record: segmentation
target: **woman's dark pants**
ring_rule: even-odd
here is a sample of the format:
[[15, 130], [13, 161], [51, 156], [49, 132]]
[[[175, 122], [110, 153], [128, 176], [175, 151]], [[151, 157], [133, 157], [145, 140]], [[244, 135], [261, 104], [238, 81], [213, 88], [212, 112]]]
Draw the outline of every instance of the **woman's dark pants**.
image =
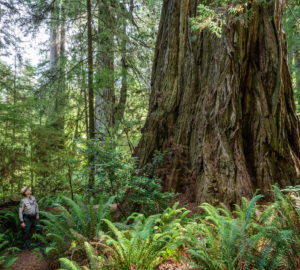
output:
[[[42, 228], [35, 216], [23, 214], [23, 219], [25, 224], [25, 228], [23, 230], [23, 249], [26, 250], [30, 247], [29, 246], [31, 235], [31, 231], [32, 229], [36, 231], [36, 233], [41, 234], [42, 234]], [[39, 243], [40, 245], [40, 242]]]

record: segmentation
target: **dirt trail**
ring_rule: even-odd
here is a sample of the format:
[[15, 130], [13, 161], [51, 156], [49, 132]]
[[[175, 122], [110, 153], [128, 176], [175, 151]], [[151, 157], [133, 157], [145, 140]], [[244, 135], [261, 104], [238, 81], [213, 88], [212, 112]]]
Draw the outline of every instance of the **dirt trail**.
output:
[[13, 263], [12, 268], [14, 270], [46, 270], [50, 269], [48, 266], [48, 265], [44, 259], [42, 254], [37, 252], [27, 251], [19, 253], [18, 255], [18, 259]]
[[[37, 252], [27, 251], [26, 252], [22, 252], [18, 255], [18, 259], [16, 260], [12, 266], [12, 270], [48, 270], [53, 269], [48, 265], [44, 259], [42, 254]], [[183, 263], [179, 263], [174, 260], [167, 260], [159, 265], [159, 266], [154, 269], [157, 270], [186, 270], [193, 269], [188, 265]]]

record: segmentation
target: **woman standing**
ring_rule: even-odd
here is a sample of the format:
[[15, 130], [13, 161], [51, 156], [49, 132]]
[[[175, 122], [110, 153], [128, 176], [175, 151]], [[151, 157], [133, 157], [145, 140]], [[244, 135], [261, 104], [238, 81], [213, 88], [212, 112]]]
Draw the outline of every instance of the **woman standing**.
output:
[[30, 234], [31, 229], [34, 229], [37, 233], [42, 234], [42, 229], [39, 223], [39, 212], [38, 205], [36, 201], [34, 196], [31, 195], [31, 190], [27, 187], [22, 187], [21, 192], [24, 197], [21, 199], [19, 211], [19, 217], [23, 231], [23, 250], [29, 250]]

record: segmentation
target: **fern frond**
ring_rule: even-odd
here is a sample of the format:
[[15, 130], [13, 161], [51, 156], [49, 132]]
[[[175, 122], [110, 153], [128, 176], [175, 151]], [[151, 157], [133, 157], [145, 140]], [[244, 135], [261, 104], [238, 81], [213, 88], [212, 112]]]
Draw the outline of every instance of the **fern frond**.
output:
[[59, 261], [60, 261], [63, 268], [61, 269], [66, 270], [82, 270], [76, 263], [66, 258], [60, 258]]

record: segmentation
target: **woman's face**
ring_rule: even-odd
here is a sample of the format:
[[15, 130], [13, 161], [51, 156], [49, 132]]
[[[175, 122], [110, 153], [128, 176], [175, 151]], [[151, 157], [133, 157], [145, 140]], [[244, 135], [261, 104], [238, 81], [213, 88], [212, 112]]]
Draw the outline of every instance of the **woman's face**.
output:
[[29, 197], [31, 194], [31, 190], [29, 188], [25, 191], [24, 195], [27, 197]]

